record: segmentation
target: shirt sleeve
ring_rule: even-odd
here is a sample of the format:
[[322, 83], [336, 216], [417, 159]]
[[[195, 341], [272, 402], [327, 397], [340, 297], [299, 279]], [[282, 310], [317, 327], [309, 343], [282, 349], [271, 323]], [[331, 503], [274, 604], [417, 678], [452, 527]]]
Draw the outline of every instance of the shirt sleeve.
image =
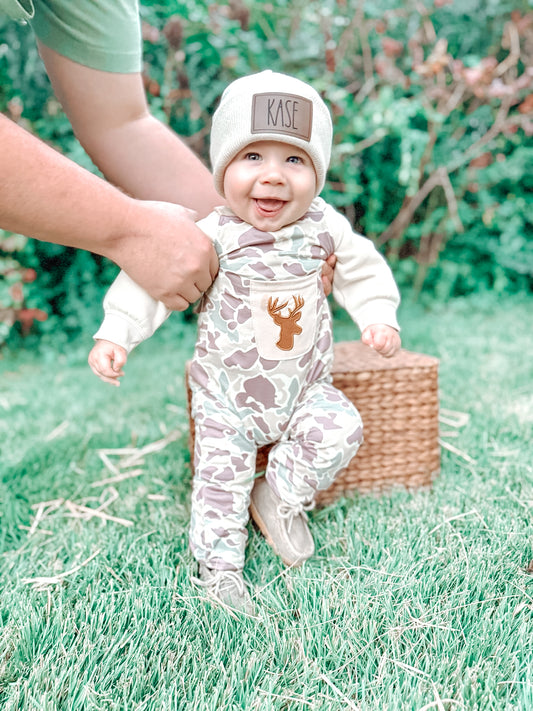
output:
[[27, 21], [31, 19], [34, 15], [34, 8], [32, 0], [0, 0], [0, 14], [7, 14], [7, 16], [14, 20]]
[[[154, 299], [122, 270], [107, 292], [104, 301], [104, 320], [93, 338], [107, 340], [123, 347], [128, 353], [134, 348], [153, 334], [172, 313], [163, 303]], [[217, 213], [212, 213], [195, 224], [212, 239], [211, 235], [215, 233], [218, 217]]]
[[70, 59], [85, 66], [95, 69], [117, 73], [136, 73], [142, 70], [142, 46], [139, 10], [139, 0], [33, 0], [35, 13], [30, 23], [36, 35], [43, 44]]
[[129, 353], [132, 349], [151, 336], [163, 322], [167, 319], [171, 312], [163, 303], [154, 299], [122, 270], [109, 289], [104, 299], [104, 308], [105, 316], [102, 324], [93, 339], [104, 339], [121, 346]]
[[362, 332], [367, 326], [375, 324], [386, 324], [400, 331], [396, 313], [401, 298], [392, 273], [384, 258], [377, 250], [371, 240], [353, 232], [349, 221], [329, 205], [326, 209], [327, 220], [335, 245], [335, 253], [337, 260], [334, 273], [332, 293], [336, 301], [346, 310]]

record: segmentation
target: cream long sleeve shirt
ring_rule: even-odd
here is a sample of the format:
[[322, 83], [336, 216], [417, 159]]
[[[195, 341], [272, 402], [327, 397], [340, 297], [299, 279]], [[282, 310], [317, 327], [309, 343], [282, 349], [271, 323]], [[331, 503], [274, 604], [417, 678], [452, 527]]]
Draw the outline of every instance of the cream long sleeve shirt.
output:
[[[299, 257], [304, 265], [300, 276], [320, 271], [324, 260], [333, 252], [337, 258], [333, 283], [333, 297], [346, 310], [362, 332], [368, 325], [385, 324], [399, 330], [396, 313], [400, 298], [391, 270], [370, 240], [354, 232], [346, 218], [320, 198], [315, 198], [306, 214], [297, 222], [269, 235], [272, 248], [268, 250], [269, 258], [264, 260], [256, 256], [260, 263], [253, 276], [263, 281], [280, 279], [279, 272], [269, 266], [270, 252], [276, 252], [281, 256], [276, 259], [285, 276], [296, 276]], [[151, 297], [122, 271], [110, 288], [104, 300], [105, 319], [93, 338], [107, 340], [123, 347], [129, 352], [140, 343], [150, 337], [171, 313], [164, 305]], [[264, 243], [264, 234], [241, 221], [228, 207], [220, 207], [196, 224], [213, 240], [222, 269], [237, 268], [239, 251], [245, 250], [253, 255], [253, 240]]]

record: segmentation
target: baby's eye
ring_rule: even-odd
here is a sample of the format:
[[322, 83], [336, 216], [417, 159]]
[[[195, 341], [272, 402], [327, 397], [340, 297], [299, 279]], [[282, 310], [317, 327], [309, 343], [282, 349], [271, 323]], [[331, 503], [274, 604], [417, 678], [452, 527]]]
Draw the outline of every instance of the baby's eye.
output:
[[299, 156], [291, 156], [287, 158], [287, 162], [295, 164], [299, 164], [303, 163], [303, 159]]
[[248, 160], [255, 161], [260, 160], [260, 154], [256, 152], [249, 152], [245, 154], [245, 159]]

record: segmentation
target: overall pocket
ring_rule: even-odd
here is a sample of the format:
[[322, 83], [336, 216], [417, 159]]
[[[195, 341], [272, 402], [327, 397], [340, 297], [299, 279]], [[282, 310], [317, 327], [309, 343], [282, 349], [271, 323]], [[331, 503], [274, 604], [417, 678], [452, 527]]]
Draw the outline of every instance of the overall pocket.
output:
[[318, 278], [315, 273], [305, 277], [279, 281], [250, 281], [250, 304], [254, 332], [257, 348], [261, 357], [270, 360], [285, 360], [302, 356], [314, 345], [317, 323]]

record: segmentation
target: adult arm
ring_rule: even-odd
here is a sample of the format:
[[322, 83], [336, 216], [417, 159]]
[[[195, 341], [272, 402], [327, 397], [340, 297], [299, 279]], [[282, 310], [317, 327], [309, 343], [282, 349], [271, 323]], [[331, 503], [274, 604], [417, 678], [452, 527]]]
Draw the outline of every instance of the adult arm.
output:
[[[138, 73], [122, 74], [96, 70], [70, 60], [40, 42], [39, 49], [56, 94], [69, 118], [78, 139], [94, 162], [109, 180], [137, 198], [166, 201], [185, 205], [195, 210], [200, 218], [205, 217], [214, 207], [223, 203], [223, 198], [216, 192], [210, 172], [177, 135], [150, 114], [141, 77]], [[335, 259], [333, 254], [323, 266], [323, 281], [326, 294], [331, 294]]]
[[155, 298], [164, 302], [169, 308], [182, 310], [208, 288], [217, 271], [218, 261], [210, 240], [195, 226], [189, 213], [178, 205], [135, 200], [72, 162], [0, 114], [0, 227], [41, 240], [92, 251], [112, 259]]
[[72, 125], [76, 136], [95, 164], [110, 181], [136, 198], [172, 202], [194, 209], [200, 218], [205, 216], [224, 201], [216, 191], [209, 170], [175, 133], [150, 114], [140, 73], [124, 74], [97, 70], [72, 61], [39, 42], [39, 49], [56, 94]]

